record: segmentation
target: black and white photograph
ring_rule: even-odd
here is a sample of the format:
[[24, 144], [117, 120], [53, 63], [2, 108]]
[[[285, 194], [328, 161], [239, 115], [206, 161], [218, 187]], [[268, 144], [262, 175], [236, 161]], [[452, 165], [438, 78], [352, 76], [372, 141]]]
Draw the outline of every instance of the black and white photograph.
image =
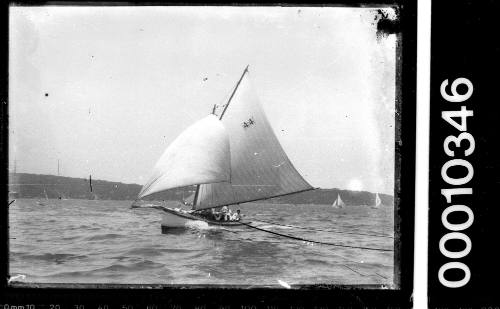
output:
[[189, 287], [193, 285], [293, 289], [308, 285], [352, 286], [370, 289], [399, 290], [401, 280], [399, 223], [402, 209], [414, 205], [401, 203], [401, 112], [406, 107], [401, 92], [401, 32], [394, 30], [401, 16], [398, 6], [141, 6], [11, 6], [9, 10], [9, 44], [8, 165], [9, 285], [16, 286], [63, 284], [154, 284]]

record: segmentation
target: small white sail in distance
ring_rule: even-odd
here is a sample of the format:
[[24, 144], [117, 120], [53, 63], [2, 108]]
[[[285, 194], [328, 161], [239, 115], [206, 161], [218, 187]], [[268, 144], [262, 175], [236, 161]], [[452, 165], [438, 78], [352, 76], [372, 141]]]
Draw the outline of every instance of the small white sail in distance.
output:
[[378, 193], [376, 193], [375, 204], [373, 207], [376, 208], [380, 207], [382, 203], [381, 204], [381, 200]]
[[198, 184], [207, 183], [230, 182], [230, 150], [229, 137], [225, 128], [221, 121], [214, 115], [209, 115], [195, 123], [182, 132], [167, 148], [156, 164], [154, 168], [151, 176], [140, 192], [138, 197], [142, 198], [151, 194], [174, 188]]
[[340, 195], [339, 193], [336, 199], [332, 205], [332, 207], [337, 208], [343, 208], [344, 206], [345, 205], [340, 196]]

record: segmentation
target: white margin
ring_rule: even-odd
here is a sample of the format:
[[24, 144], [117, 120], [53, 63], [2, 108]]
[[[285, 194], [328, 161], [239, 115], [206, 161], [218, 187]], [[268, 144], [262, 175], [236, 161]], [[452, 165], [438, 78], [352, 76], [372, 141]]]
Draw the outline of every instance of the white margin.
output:
[[427, 284], [428, 278], [428, 219], [429, 181], [428, 177], [429, 173], [429, 126], [430, 104], [430, 53], [431, 31], [431, 0], [419, 0], [417, 12], [417, 110], [416, 137], [416, 153], [415, 222], [414, 255], [414, 287], [413, 296], [414, 308], [428, 308], [428, 288]]

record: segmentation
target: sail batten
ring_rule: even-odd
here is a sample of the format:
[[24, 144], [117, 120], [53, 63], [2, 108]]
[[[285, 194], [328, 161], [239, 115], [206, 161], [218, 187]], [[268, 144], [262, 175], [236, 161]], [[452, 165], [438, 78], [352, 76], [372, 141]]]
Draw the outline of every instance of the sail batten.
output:
[[229, 102], [225, 105], [220, 118], [229, 135], [231, 158], [230, 173], [231, 183], [221, 183], [199, 184], [197, 192], [197, 197], [193, 209], [203, 209], [264, 199], [313, 189], [296, 170], [285, 153], [273, 131], [256, 97], [251, 89], [248, 70], [246, 68], [232, 94]]

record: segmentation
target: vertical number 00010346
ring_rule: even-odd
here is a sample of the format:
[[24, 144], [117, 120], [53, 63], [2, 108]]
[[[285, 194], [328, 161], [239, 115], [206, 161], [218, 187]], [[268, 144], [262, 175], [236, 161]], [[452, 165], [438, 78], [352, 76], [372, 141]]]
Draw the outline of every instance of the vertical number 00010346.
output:
[[[445, 153], [450, 159], [444, 163], [441, 169], [441, 176], [444, 182], [456, 187], [441, 189], [441, 193], [446, 199], [447, 206], [442, 213], [441, 218], [442, 224], [449, 232], [442, 236], [439, 242], [439, 251], [446, 257], [453, 260], [441, 266], [438, 272], [439, 282], [446, 287], [451, 288], [457, 288], [465, 286], [469, 281], [471, 276], [471, 272], [468, 266], [458, 260], [470, 254], [472, 244], [471, 239], [463, 232], [471, 226], [474, 220], [474, 214], [470, 207], [466, 205], [456, 204], [459, 199], [458, 195], [472, 195], [473, 191], [471, 187], [462, 187], [469, 183], [473, 177], [474, 171], [472, 164], [464, 158], [469, 156], [474, 152], [475, 146], [475, 142], [473, 137], [467, 130], [467, 118], [473, 116], [473, 111], [468, 109], [465, 105], [461, 105], [459, 110], [446, 111], [442, 111], [441, 116], [446, 122], [461, 132], [456, 135], [450, 135], [444, 139], [443, 146]], [[440, 91], [441, 95], [446, 101], [454, 103], [463, 103], [470, 98], [473, 92], [473, 85], [467, 78], [457, 78], [452, 83], [450, 88], [451, 96], [447, 92], [448, 80], [444, 80], [440, 87]], [[460, 251], [451, 251], [447, 250], [445, 245], [448, 240], [459, 240], [465, 242], [465, 248]], [[462, 270], [464, 274], [460, 280], [448, 280], [444, 277], [446, 270], [455, 269]], [[462, 223], [450, 223], [448, 219], [448, 215], [455, 212], [461, 212], [466, 214], [467, 220]], [[459, 169], [461, 173], [466, 171], [464, 176], [458, 178], [450, 177], [448, 172], [452, 168]], [[468, 91], [464, 94], [459, 94], [456, 88], [460, 85], [466, 86]], [[464, 153], [458, 158], [458, 148]], [[452, 118], [459, 118], [457, 122]], [[453, 144], [453, 150], [449, 148]]]

